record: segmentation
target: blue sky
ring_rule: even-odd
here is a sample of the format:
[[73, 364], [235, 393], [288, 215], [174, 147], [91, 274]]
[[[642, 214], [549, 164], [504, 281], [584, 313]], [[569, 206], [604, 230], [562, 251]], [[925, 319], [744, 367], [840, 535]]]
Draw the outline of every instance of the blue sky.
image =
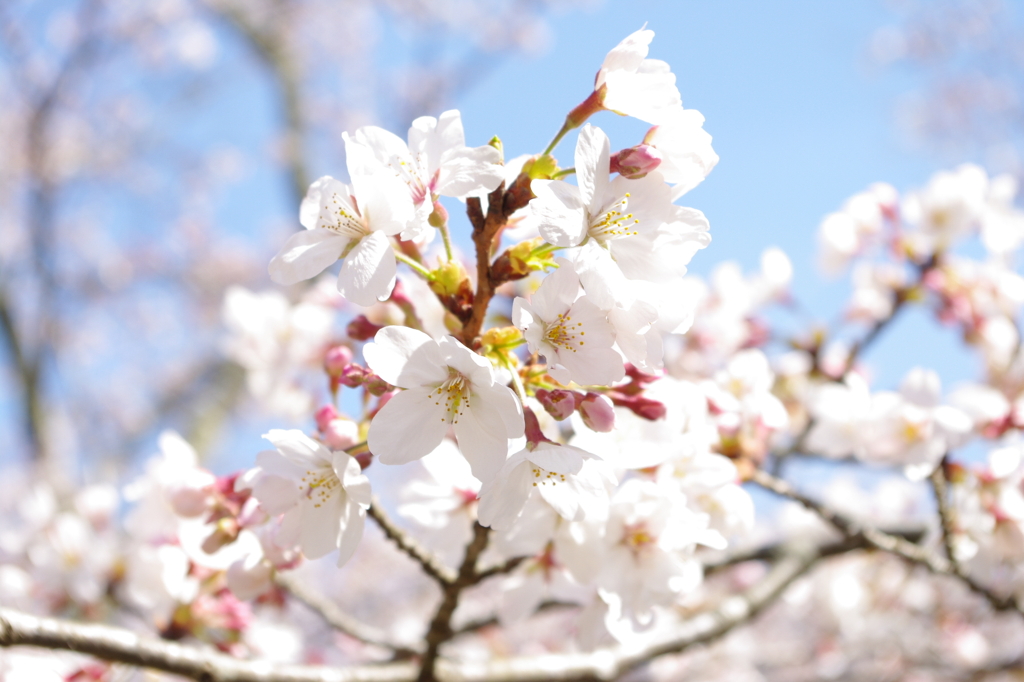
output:
[[[920, 76], [872, 66], [866, 51], [874, 29], [898, 19], [882, 2], [699, 2], [646, 1], [614, 2], [555, 18], [551, 48], [539, 57], [509, 60], [455, 104], [462, 110], [470, 144], [480, 144], [495, 132], [503, 138], [507, 156], [540, 151], [560, 125], [565, 113], [587, 96], [594, 75], [608, 49], [646, 23], [656, 34], [649, 56], [667, 61], [677, 76], [684, 106], [702, 111], [721, 161], [706, 181], [680, 201], [705, 212], [712, 226], [713, 244], [695, 257], [691, 270], [704, 275], [722, 260], [737, 260], [746, 268], [756, 267], [762, 249], [776, 244], [789, 254], [795, 265], [794, 291], [801, 303], [823, 322], [837, 319], [848, 291], [845, 280], [828, 282], [815, 266], [814, 234], [822, 217], [874, 181], [888, 181], [902, 191], [921, 185], [944, 164], [901, 143], [893, 114], [899, 94], [920, 85]], [[899, 323], [866, 358], [879, 370], [880, 385], [893, 386], [906, 370], [918, 363], [942, 368], [947, 383], [974, 375], [973, 361], [960, 353], [954, 332], [933, 330], [923, 314]], [[637, 143], [647, 127], [643, 123], [603, 112], [590, 120], [610, 133], [613, 149]], [[575, 136], [569, 136], [557, 150], [564, 165], [570, 165]], [[912, 342], [925, 334], [931, 338], [927, 348]], [[944, 160], [947, 165], [968, 159]]]

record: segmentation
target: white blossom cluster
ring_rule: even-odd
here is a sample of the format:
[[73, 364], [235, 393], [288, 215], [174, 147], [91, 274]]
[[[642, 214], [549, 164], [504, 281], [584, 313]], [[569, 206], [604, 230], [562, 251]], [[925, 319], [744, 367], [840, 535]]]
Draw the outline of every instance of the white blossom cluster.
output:
[[[797, 459], [865, 464], [886, 477], [872, 496], [849, 480], [830, 483], [817, 494], [841, 517], [902, 534], [921, 551], [949, 552], [947, 578], [969, 578], [1000, 593], [1024, 598], [1024, 356], [1018, 327], [1024, 288], [1013, 261], [1024, 240], [1024, 214], [1013, 207], [1013, 183], [970, 165], [936, 176], [925, 189], [904, 195], [880, 183], [853, 197], [820, 224], [821, 261], [832, 272], [853, 266], [848, 322], [869, 327], [855, 339], [819, 327], [786, 339], [767, 308], [790, 303], [793, 266], [783, 251], [768, 248], [754, 274], [724, 262], [705, 280], [686, 274], [690, 260], [711, 242], [704, 214], [675, 203], [718, 163], [700, 113], [684, 109], [669, 66], [646, 56], [654, 33], [642, 28], [609, 52], [591, 94], [573, 110], [546, 151], [506, 162], [501, 141], [468, 147], [459, 111], [415, 119], [405, 139], [371, 125], [345, 135], [348, 182], [325, 176], [312, 183], [299, 211], [302, 230], [287, 239], [269, 265], [270, 278], [284, 286], [316, 279], [308, 288], [258, 293], [232, 288], [224, 300], [225, 354], [244, 369], [250, 395], [271, 413], [309, 426], [270, 429], [251, 469], [219, 478], [201, 467], [193, 447], [172, 431], [160, 436], [159, 453], [123, 491], [92, 485], [68, 497], [37, 484], [14, 505], [0, 500], [0, 599], [27, 611], [93, 616], [122, 609], [169, 639], [195, 638], [232, 654], [342, 663], [384, 660], [379, 641], [418, 657], [435, 596], [407, 574], [412, 563], [452, 594], [462, 579], [487, 584], [459, 604], [461, 623], [495, 620], [502, 637], [481, 626], [449, 645], [450, 659], [470, 662], [500, 654], [637, 646], [699, 621], [692, 613], [725, 619], [734, 596], [763, 578], [758, 547], [813, 549], [824, 565], [783, 592], [788, 622], [771, 615], [750, 637], [768, 641], [650, 665], [652, 680], [713, 673], [719, 679], [761, 679], [755, 665], [785, 658], [764, 631], [773, 627], [824, 678], [857, 672], [856, 655], [917, 633], [949, 645], [941, 660], [968, 670], [996, 662], [1011, 648], [959, 609], [966, 598], [896, 562], [854, 553], [866, 536], [789, 503], [767, 524], [748, 491], [770, 471], [782, 472]], [[874, 387], [860, 353], [906, 306], [920, 305], [983, 358], [986, 377], [944, 393], [936, 370], [916, 366], [892, 389]], [[289, 593], [330, 569], [357, 595], [405, 581], [363, 613], [391, 618], [374, 637], [317, 639], [289, 608]], [[620, 150], [588, 118], [603, 109], [653, 124], [640, 143]], [[443, 197], [466, 203], [477, 263], [461, 259]], [[572, 130], [578, 130], [571, 167], [560, 165], [553, 151]], [[894, 655], [901, 673], [928, 656], [909, 643]], [[956, 251], [970, 238], [984, 247], [985, 262]], [[74, 680], [93, 673], [85, 665], [60, 672]], [[936, 502], [922, 503], [924, 480], [931, 479]], [[961, 454], [971, 447], [988, 458], [982, 465]], [[550, 605], [576, 607], [545, 621]], [[400, 566], [392, 542], [411, 560]]]

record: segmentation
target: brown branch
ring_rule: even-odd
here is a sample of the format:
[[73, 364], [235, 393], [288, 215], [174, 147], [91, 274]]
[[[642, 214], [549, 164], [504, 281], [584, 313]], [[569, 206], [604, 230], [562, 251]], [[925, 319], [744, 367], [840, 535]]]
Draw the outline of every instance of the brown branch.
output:
[[473, 538], [468, 545], [456, 580], [445, 586], [443, 596], [426, 635], [427, 648], [422, 660], [417, 682], [433, 682], [437, 679], [436, 668], [438, 661], [440, 646], [452, 638], [454, 634], [451, 624], [451, 620], [463, 590], [477, 582], [476, 564], [488, 542], [490, 529], [475, 522]]
[[946, 555], [955, 574], [963, 578], [965, 574], [962, 566], [957, 558], [954, 544], [954, 539], [956, 527], [954, 513], [949, 503], [948, 494], [948, 484], [945, 472], [948, 456], [944, 455], [939, 465], [929, 478], [935, 496], [942, 534], [942, 540]]
[[967, 575], [958, 574], [952, 562], [922, 546], [847, 518], [796, 491], [792, 486], [762, 470], [755, 470], [749, 479], [769, 491], [799, 503], [828, 522], [848, 538], [859, 538], [872, 547], [894, 554], [914, 563], [924, 566], [933, 573], [958, 578], [973, 591], [986, 599], [995, 610], [1015, 610], [1024, 615], [1024, 609], [1013, 596], [1000, 597]]
[[78, 652], [111, 661], [178, 674], [202, 682], [411, 682], [416, 671], [410, 663], [397, 663], [336, 669], [317, 666], [280, 665], [260, 661], [244, 661], [210, 650], [144, 636], [125, 629], [97, 624], [78, 623], [29, 615], [10, 609], [0, 608], [0, 647], [29, 646]]
[[491, 577], [498, 575], [506, 574], [512, 571], [530, 557], [522, 556], [509, 559], [501, 564], [489, 567], [478, 572], [475, 577], [475, 582], [480, 582]]
[[276, 583], [323, 618], [325, 622], [335, 629], [362, 642], [390, 650], [399, 658], [410, 658], [420, 655], [421, 651], [391, 642], [385, 633], [356, 619], [343, 612], [334, 601], [303, 584], [294, 576], [279, 571], [274, 578]]
[[424, 571], [444, 588], [454, 584], [458, 577], [455, 573], [404, 531], [396, 526], [385, 514], [378, 498], [374, 497], [368, 510], [368, 514], [378, 525], [389, 539], [393, 541], [399, 549], [419, 564]]

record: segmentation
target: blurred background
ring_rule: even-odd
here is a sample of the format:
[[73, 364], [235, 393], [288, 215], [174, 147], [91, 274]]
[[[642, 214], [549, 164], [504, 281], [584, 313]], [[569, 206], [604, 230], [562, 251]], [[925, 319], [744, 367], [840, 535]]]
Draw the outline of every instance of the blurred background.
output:
[[[840, 319], [850, 284], [824, 279], [816, 267], [814, 233], [823, 216], [874, 181], [887, 181], [902, 191], [924, 185], [933, 171], [969, 161], [1021, 176], [1024, 53], [1019, 6], [999, 1], [788, 1], [784, 3], [560, 0], [90, 0], [41, 2], [5, 0], [0, 7], [0, 311], [0, 468], [37, 462], [69, 481], [121, 478], [153, 449], [157, 433], [169, 426], [182, 432], [216, 473], [251, 465], [266, 428], [290, 425], [246, 395], [244, 371], [225, 353], [224, 294], [229, 285], [272, 290], [265, 265], [298, 224], [297, 207], [310, 181], [325, 173], [345, 178], [341, 132], [374, 123], [404, 136], [411, 119], [459, 108], [471, 147], [500, 135], [508, 158], [541, 151], [570, 109], [584, 98], [607, 50], [645, 24], [656, 32], [650, 56], [671, 64], [686, 107], [702, 111], [722, 162], [683, 202], [707, 213], [714, 243], [694, 259], [692, 271], [704, 275], [725, 259], [755, 269], [763, 249], [776, 244], [788, 253], [795, 268], [789, 323], [794, 330]], [[923, 349], [912, 342], [931, 321], [912, 311], [866, 355], [885, 389], [917, 363], [937, 368], [949, 383], [979, 372], [951, 331]], [[645, 131], [644, 124], [605, 113], [591, 121], [608, 131], [616, 148], [636, 144]], [[556, 153], [569, 166], [574, 135]]]

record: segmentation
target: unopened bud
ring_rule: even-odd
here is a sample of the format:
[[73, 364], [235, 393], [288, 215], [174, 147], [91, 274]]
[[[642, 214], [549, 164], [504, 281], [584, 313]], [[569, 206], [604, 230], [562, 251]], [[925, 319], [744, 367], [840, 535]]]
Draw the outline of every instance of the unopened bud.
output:
[[362, 385], [364, 380], [368, 373], [366, 369], [356, 364], [350, 364], [344, 368], [338, 378], [339, 382], [343, 385], [350, 388], [356, 388]]
[[338, 418], [338, 413], [336, 409], [333, 405], [329, 404], [320, 408], [315, 414], [315, 420], [318, 428], [321, 432], [325, 431], [332, 421]]
[[662, 161], [662, 154], [655, 148], [646, 144], [641, 144], [621, 150], [612, 155], [610, 161], [610, 173], [617, 173], [628, 179], [638, 179], [642, 178], [659, 167]]
[[545, 389], [540, 389], [536, 391], [536, 397], [548, 414], [558, 421], [564, 420], [572, 414], [576, 407], [576, 403], [573, 392], [569, 390], [559, 389], [549, 391]]
[[395, 388], [375, 374], [368, 372], [363, 381], [363, 387], [371, 394], [379, 397]]
[[605, 396], [589, 391], [584, 398], [578, 402], [578, 410], [585, 424], [591, 429], [598, 432], [609, 432], [613, 430], [615, 425], [615, 415], [613, 403]]
[[451, 261], [441, 265], [431, 272], [432, 278], [428, 285], [432, 291], [440, 296], [465, 297], [473, 293], [468, 274], [462, 264], [456, 261]]
[[351, 349], [343, 345], [336, 345], [328, 349], [324, 356], [324, 367], [326, 372], [332, 376], [339, 376], [344, 368], [353, 361], [353, 354]]
[[358, 341], [365, 341], [371, 339], [384, 326], [374, 324], [368, 320], [365, 315], [359, 315], [347, 324], [346, 332], [349, 338]]
[[663, 418], [667, 411], [665, 405], [655, 400], [639, 395], [627, 395], [617, 392], [609, 395], [614, 405], [628, 408], [640, 417], [653, 421]]

